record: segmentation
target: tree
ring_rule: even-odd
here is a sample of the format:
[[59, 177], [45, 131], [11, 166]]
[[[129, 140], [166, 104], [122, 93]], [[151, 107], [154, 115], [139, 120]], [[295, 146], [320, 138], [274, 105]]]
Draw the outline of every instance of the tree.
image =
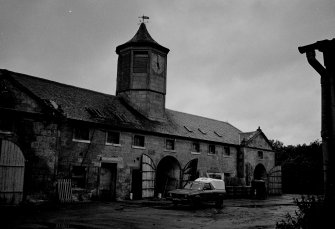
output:
[[283, 193], [319, 194], [323, 192], [323, 181], [322, 158], [322, 151], [321, 142], [318, 140], [312, 142], [308, 145], [305, 144], [301, 145], [300, 144], [295, 146], [291, 145], [286, 146], [281, 142], [276, 140], [272, 140], [273, 148], [276, 152], [276, 164], [282, 166], [282, 177]]

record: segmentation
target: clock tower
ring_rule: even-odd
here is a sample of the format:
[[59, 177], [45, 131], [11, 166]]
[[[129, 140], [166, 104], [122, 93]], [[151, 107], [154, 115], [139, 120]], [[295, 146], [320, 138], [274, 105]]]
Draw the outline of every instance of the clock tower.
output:
[[141, 113], [151, 120], [162, 121], [165, 119], [165, 106], [166, 84], [166, 76], [167, 56], [169, 49], [162, 46], [155, 41], [150, 35], [147, 30], [144, 22], [142, 22], [138, 30], [133, 38], [124, 44], [117, 46], [116, 51], [118, 55], [117, 83], [116, 94]]

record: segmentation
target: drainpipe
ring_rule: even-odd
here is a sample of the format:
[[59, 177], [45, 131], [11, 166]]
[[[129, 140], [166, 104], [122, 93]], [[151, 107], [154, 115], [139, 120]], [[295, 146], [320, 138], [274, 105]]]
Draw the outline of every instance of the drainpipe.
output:
[[[335, 39], [331, 40], [325, 40], [316, 42], [316, 43], [297, 48], [301, 54], [306, 53], [308, 63], [318, 72], [321, 77], [321, 120], [322, 122], [321, 127], [322, 147], [323, 155], [324, 189], [326, 204], [334, 203], [335, 190], [334, 189], [335, 182], [334, 181], [334, 164], [335, 142], [335, 74], [334, 69], [335, 61]], [[315, 57], [315, 50], [318, 50], [323, 53], [325, 68]]]

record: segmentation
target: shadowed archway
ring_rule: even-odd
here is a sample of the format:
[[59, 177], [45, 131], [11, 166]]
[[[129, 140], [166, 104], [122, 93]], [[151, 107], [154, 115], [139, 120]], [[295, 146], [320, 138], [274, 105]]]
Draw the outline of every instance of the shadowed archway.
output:
[[266, 180], [267, 178], [267, 173], [265, 168], [263, 164], [259, 164], [255, 167], [254, 174], [254, 180]]
[[157, 196], [159, 192], [160, 193], [164, 196], [166, 195], [168, 191], [178, 188], [180, 180], [180, 169], [181, 171], [180, 165], [178, 161], [175, 157], [171, 156], [167, 156], [163, 158], [162, 158], [158, 164], [156, 172], [156, 194]]

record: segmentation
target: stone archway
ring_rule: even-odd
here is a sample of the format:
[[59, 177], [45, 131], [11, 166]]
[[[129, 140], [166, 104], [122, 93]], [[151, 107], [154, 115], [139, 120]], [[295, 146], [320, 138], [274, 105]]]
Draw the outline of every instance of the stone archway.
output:
[[179, 187], [180, 177], [180, 172], [181, 170], [180, 165], [178, 161], [175, 157], [171, 156], [167, 156], [163, 158], [162, 158], [158, 164], [156, 172], [156, 196], [160, 193], [163, 197], [164, 196], [166, 195], [168, 191], [175, 189]]
[[266, 169], [263, 164], [259, 163], [255, 168], [254, 173], [254, 178], [252, 184], [252, 193], [258, 198], [263, 199], [267, 197], [267, 174]]
[[255, 167], [254, 174], [254, 180], [266, 180], [267, 178], [267, 173], [265, 168], [263, 164], [259, 164]]

